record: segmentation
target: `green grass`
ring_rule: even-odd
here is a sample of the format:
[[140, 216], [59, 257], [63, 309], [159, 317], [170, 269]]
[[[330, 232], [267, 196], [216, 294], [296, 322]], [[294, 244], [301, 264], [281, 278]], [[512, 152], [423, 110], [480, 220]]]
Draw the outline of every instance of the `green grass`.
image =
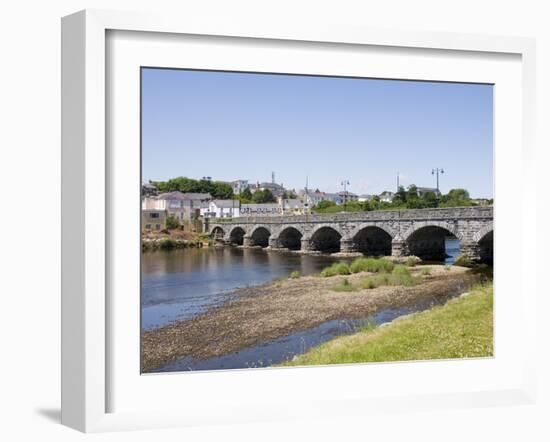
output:
[[409, 267], [413, 267], [416, 266], [417, 260], [417, 259], [411, 256], [412, 257], [408, 257], [405, 262], [405, 265]]
[[420, 272], [421, 275], [423, 276], [427, 276], [431, 275], [431, 268], [429, 267], [423, 267]]
[[339, 262], [340, 263], [335, 263], [329, 267], [326, 268], [321, 271], [320, 276], [323, 277], [329, 277], [337, 275], [348, 275], [350, 274], [350, 270], [349, 265], [345, 263]]
[[350, 271], [353, 273], [358, 273], [367, 271], [375, 273], [378, 272], [392, 272], [394, 265], [391, 261], [386, 258], [369, 258], [361, 257], [354, 260], [350, 266]]
[[393, 262], [386, 258], [369, 258], [361, 257], [356, 259], [349, 265], [343, 262], [335, 263], [330, 266], [323, 269], [320, 274], [321, 277], [329, 277], [337, 275], [348, 275], [352, 273], [370, 272], [374, 273], [383, 272], [391, 272], [394, 268]]
[[384, 271], [368, 276], [364, 278], [356, 284], [351, 284], [347, 278], [338, 284], [332, 287], [332, 291], [343, 292], [348, 292], [357, 291], [363, 289], [373, 289], [381, 286], [390, 285], [410, 286], [416, 284], [419, 279], [412, 276], [407, 268], [402, 265], [397, 265], [391, 273], [385, 272]]
[[290, 273], [290, 278], [295, 279], [300, 278], [300, 276], [301, 276], [299, 271], [294, 271]]
[[342, 292], [346, 292], [357, 291], [358, 287], [353, 285], [346, 277], [341, 283], [337, 285], [332, 288], [333, 291]]
[[454, 299], [445, 304], [389, 324], [385, 327], [369, 328], [353, 335], [336, 338], [310, 350], [297, 358], [281, 365], [312, 365], [417, 360], [446, 359], [472, 357], [487, 357], [493, 355], [493, 287], [491, 282], [473, 288], [468, 296]]

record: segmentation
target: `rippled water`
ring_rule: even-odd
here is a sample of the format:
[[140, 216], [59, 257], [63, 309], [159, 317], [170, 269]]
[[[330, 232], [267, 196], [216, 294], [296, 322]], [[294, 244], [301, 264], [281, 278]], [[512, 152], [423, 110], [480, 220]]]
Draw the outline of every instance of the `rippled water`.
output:
[[298, 271], [303, 275], [315, 274], [335, 260], [327, 256], [304, 255], [293, 253], [271, 252], [259, 249], [243, 249], [231, 247], [224, 248], [184, 249], [169, 251], [147, 252], [142, 254], [142, 330], [156, 328], [177, 320], [189, 319], [226, 299], [227, 293], [238, 288], [258, 285], [280, 278], [287, 278], [292, 271]]

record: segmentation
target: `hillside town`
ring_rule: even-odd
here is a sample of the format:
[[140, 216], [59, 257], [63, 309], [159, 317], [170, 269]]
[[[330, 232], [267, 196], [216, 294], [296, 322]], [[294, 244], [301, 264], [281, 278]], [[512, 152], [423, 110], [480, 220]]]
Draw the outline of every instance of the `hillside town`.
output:
[[[241, 178], [230, 182], [217, 181], [213, 182], [211, 177], [204, 177], [203, 181], [212, 182], [218, 185], [230, 186], [232, 198], [219, 198], [207, 192], [185, 192], [174, 190], [163, 192], [159, 185], [153, 182], [142, 183], [142, 196], [141, 203], [143, 231], [159, 231], [176, 227], [189, 232], [202, 232], [205, 220], [212, 218], [234, 218], [246, 216], [282, 216], [303, 215], [320, 211], [329, 207], [339, 212], [349, 207], [353, 208], [359, 203], [394, 204], [400, 191], [404, 191], [402, 187], [398, 187], [396, 192], [385, 191], [377, 195], [369, 194], [358, 195], [346, 189], [335, 193], [326, 192], [318, 189], [286, 189], [282, 183], [275, 183], [275, 175], [273, 172], [271, 182], [253, 182]], [[438, 188], [410, 186], [419, 198], [432, 196], [438, 198], [442, 196]], [[486, 205], [492, 202], [485, 199], [471, 200], [475, 205]], [[254, 195], [263, 197], [256, 199]], [[255, 200], [267, 202], [252, 202]]]

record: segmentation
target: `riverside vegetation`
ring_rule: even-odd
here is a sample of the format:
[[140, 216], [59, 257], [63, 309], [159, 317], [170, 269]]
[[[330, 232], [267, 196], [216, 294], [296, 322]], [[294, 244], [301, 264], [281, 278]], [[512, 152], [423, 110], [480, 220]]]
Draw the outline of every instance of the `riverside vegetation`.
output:
[[[470, 272], [487, 275], [482, 282], [473, 287], [467, 295], [448, 301], [445, 305], [433, 307], [427, 311], [403, 317], [381, 327], [377, 327], [370, 322], [354, 335], [336, 338], [315, 348], [280, 365], [286, 366], [301, 365], [319, 365], [349, 363], [439, 359], [473, 357], [487, 357], [493, 355], [493, 284], [487, 266], [478, 266]], [[353, 292], [388, 285], [411, 286], [420, 283], [423, 278], [432, 276], [432, 267], [422, 266], [417, 275], [413, 276], [408, 268], [416, 265], [415, 261], [408, 261], [408, 265], [394, 265], [389, 259], [358, 258], [349, 265], [342, 263], [336, 263], [322, 271], [320, 276], [325, 277], [365, 272], [375, 273], [353, 283], [346, 277], [331, 288], [335, 292]], [[455, 266], [471, 267], [473, 263], [459, 261]], [[451, 271], [451, 266], [447, 265], [442, 268], [447, 272]]]
[[370, 324], [356, 334], [333, 339], [281, 365], [293, 366], [375, 362], [483, 357], [493, 356], [493, 282], [486, 282], [473, 287], [467, 295], [448, 301], [445, 305], [433, 307], [429, 310], [400, 318], [384, 326], [374, 327]]

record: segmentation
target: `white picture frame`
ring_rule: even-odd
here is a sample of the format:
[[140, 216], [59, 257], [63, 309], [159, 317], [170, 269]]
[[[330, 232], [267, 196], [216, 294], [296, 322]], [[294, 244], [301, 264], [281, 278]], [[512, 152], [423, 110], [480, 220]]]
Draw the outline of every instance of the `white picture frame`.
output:
[[[214, 374], [208, 373], [193, 374], [193, 385], [213, 383], [224, 386], [229, 379], [249, 384], [242, 394], [223, 399], [218, 406], [212, 402], [190, 409], [169, 405], [155, 409], [113, 409], [109, 397], [114, 387], [111, 374], [114, 357], [110, 339], [117, 316], [112, 310], [110, 267], [117, 258], [109, 246], [118, 230], [111, 228], [113, 212], [112, 168], [106, 122], [111, 116], [107, 105], [109, 90], [108, 57], [114, 54], [108, 50], [107, 37], [108, 32], [138, 32], [169, 36], [216, 36], [220, 38], [280, 42], [288, 46], [308, 43], [338, 46], [336, 50], [370, 46], [382, 51], [400, 47], [404, 50], [425, 49], [439, 53], [474, 54], [480, 61], [494, 53], [515, 57], [519, 62], [521, 79], [517, 90], [509, 92], [518, 98], [522, 109], [512, 115], [518, 143], [508, 164], [520, 158], [525, 177], [534, 159], [535, 42], [526, 38], [348, 28], [343, 26], [322, 27], [308, 24], [298, 28], [281, 24], [271, 26], [244, 22], [220, 23], [197, 20], [193, 17], [179, 18], [109, 11], [87, 10], [63, 18], [62, 25], [62, 373], [62, 424], [87, 432], [257, 421], [303, 417], [319, 417], [338, 414], [359, 415], [382, 410], [389, 412], [408, 410], [533, 403], [535, 395], [535, 349], [526, 344], [509, 381], [504, 377], [489, 388], [463, 386], [461, 391], [450, 392], [444, 387], [452, 382], [446, 379], [423, 393], [413, 392], [378, 394], [375, 399], [361, 391], [354, 395], [335, 391], [322, 398], [295, 400], [288, 403], [247, 402], [254, 389], [269, 384], [303, 382], [312, 376], [312, 369], [253, 370]], [[518, 217], [519, 234], [524, 238], [535, 223], [536, 186], [526, 183], [513, 194], [521, 199], [522, 210]], [[397, 364], [362, 365], [330, 368], [326, 379], [361, 376], [368, 369], [372, 373], [411, 371], [424, 363], [415, 363], [404, 369]], [[536, 286], [533, 278], [522, 278], [520, 283], [522, 318], [536, 317]], [[151, 377], [149, 388], [158, 388], [166, 396], [177, 378], [166, 375]], [[533, 242], [521, 241], [516, 250], [522, 258], [535, 255]], [[444, 370], [457, 370], [457, 364], [442, 362], [424, 369], [434, 374]], [[527, 336], [535, 335], [535, 323], [525, 321], [523, 333]], [[473, 379], [478, 368], [474, 363], [465, 369]], [[507, 205], [499, 202], [498, 214], [507, 215]], [[505, 285], [499, 286], [498, 273], [496, 277], [497, 290], [506, 291]], [[497, 238], [496, 262], [500, 253]]]

